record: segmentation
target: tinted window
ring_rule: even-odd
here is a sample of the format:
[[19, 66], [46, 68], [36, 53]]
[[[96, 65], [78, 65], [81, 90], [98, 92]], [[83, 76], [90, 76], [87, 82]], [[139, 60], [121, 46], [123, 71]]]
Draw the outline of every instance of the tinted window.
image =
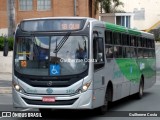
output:
[[144, 58], [148, 58], [149, 50], [150, 49], [145, 49], [144, 48], [143, 53]]
[[113, 58], [113, 52], [114, 54], [113, 46], [106, 45], [106, 49], [105, 54], [106, 54], [106, 58]]
[[123, 47], [123, 57], [126, 58], [130, 58], [130, 48], [128, 47]]
[[114, 35], [113, 36], [114, 44], [119, 45], [120, 45], [121, 41], [121, 34], [116, 32], [112, 34]]
[[130, 57], [135, 58], [136, 56], [136, 49], [132, 47], [131, 49], [130, 47]]
[[122, 58], [123, 57], [122, 48], [123, 47], [115, 46], [114, 47], [114, 54], [115, 58]]
[[104, 32], [106, 33], [105, 38], [106, 36], [105, 43], [108, 44], [112, 44], [112, 32], [108, 31]]
[[144, 49], [140, 48], [138, 50], [138, 57], [141, 58], [143, 57], [143, 50]]

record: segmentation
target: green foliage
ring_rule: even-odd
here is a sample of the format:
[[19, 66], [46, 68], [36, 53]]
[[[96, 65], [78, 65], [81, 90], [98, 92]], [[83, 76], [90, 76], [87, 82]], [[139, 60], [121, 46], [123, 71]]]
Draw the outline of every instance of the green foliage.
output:
[[0, 51], [3, 51], [4, 43], [5, 38], [8, 42], [9, 50], [13, 50], [13, 46], [14, 38], [13, 37], [9, 37], [7, 38], [3, 36], [0, 36]]
[[160, 38], [156, 38], [155, 40], [156, 42], [160, 42]]
[[96, 0], [95, 3], [95, 9], [98, 10], [98, 4], [100, 3], [101, 8], [106, 12], [104, 13], [113, 13], [118, 12], [122, 12], [124, 11], [117, 10], [117, 7], [125, 5], [123, 4], [124, 3], [119, 0]]

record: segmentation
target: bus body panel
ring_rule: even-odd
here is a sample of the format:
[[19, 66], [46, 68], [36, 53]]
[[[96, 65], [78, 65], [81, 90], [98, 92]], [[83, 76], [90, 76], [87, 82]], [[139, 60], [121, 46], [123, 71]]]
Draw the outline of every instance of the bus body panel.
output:
[[[89, 59], [93, 59], [93, 49], [94, 32], [97, 32], [99, 37], [103, 38], [104, 42], [104, 61], [105, 63], [103, 67], [97, 70], [94, 70], [94, 62], [89, 62], [88, 75], [71, 85], [67, 87], [34, 87], [24, 82], [15, 76], [14, 71], [14, 64], [13, 64], [13, 83], [19, 84], [27, 93], [20, 92], [16, 91], [14, 87], [12, 91], [13, 97], [13, 101], [14, 107], [33, 108], [41, 108], [64, 109], [91, 109], [99, 107], [104, 105], [104, 98], [106, 93], [107, 87], [109, 82], [111, 82], [113, 86], [113, 92], [111, 101], [115, 101], [138, 92], [141, 78], [144, 77], [144, 89], [151, 87], [156, 81], [156, 76], [155, 57], [149, 58], [130, 57], [126, 58], [121, 57], [116, 59], [115, 55], [117, 50], [116, 46], [123, 47], [127, 47], [122, 45], [108, 44], [105, 43], [107, 38], [105, 34], [106, 30], [113, 32], [117, 32], [121, 34], [127, 34], [133, 36], [150, 39], [154, 39], [154, 36], [151, 34], [118, 26], [112, 24], [99, 21], [95, 19], [85, 18], [78, 17], [78, 18], [67, 17], [66, 19], [86, 19], [86, 24], [85, 22], [84, 29], [89, 26]], [[107, 58], [107, 46], [112, 46], [114, 51], [114, 57], [110, 58]], [[42, 102], [43, 96], [51, 97], [55, 97], [55, 103], [48, 103]], [[91, 83], [87, 91], [75, 94], [76, 91], [83, 87], [84, 83]], [[137, 51], [142, 47], [136, 47]], [[48, 93], [47, 90], [51, 90], [51, 93]], [[54, 18], [57, 19], [64, 19], [63, 18]], [[76, 30], [74, 34], [78, 33]], [[48, 19], [54, 19], [53, 17]], [[33, 20], [39, 20], [38, 18]], [[134, 47], [126, 46], [130, 48]], [[154, 48], [149, 48], [154, 50]], [[13, 59], [13, 63], [14, 63], [14, 58]]]

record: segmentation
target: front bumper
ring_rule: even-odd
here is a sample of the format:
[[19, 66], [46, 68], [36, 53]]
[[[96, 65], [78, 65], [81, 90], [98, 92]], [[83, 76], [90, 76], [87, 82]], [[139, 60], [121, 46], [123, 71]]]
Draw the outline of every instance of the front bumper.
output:
[[[23, 94], [18, 92], [14, 89], [12, 90], [13, 94], [13, 103], [14, 107], [21, 108], [43, 108], [60, 109], [92, 109], [92, 90], [87, 90], [87, 91], [80, 94], [75, 95], [71, 96], [67, 95], [34, 95], [28, 94], [30, 95]], [[42, 97], [45, 96], [54, 96], [56, 100], [55, 102], [51, 103], [42, 102]]]

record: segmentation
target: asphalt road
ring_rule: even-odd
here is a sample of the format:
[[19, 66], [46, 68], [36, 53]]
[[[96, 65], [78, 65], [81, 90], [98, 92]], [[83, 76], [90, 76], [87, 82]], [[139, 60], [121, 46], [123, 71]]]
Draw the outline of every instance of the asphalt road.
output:
[[[159, 102], [160, 98], [160, 76], [157, 76], [157, 81], [155, 85], [151, 88], [146, 90], [145, 91], [143, 98], [139, 100], [136, 99], [132, 96], [128, 97], [118, 101], [111, 104], [109, 108], [109, 112], [108, 112], [104, 115], [99, 115], [95, 112], [97, 111], [82, 111], [64, 110], [56, 110], [51, 112], [53, 113], [49, 115], [49, 118], [56, 119], [69, 119], [73, 118], [73, 115], [78, 117], [79, 119], [94, 120], [107, 120], [105, 119], [114, 120], [130, 120], [128, 119], [135, 120], [142, 120], [146, 117], [140, 117], [142, 118], [136, 117], [114, 117], [116, 116], [120, 116], [123, 114], [135, 113], [130, 111], [151, 111], [160, 112], [160, 106]], [[0, 111], [39, 111], [36, 109], [17, 109], [13, 108], [12, 103], [12, 95], [10, 94], [4, 94], [0, 95]], [[160, 118], [156, 117], [155, 116], [153, 120], [160, 119]], [[14, 119], [12, 118], [2, 118], [0, 117], [2, 119]], [[150, 120], [153, 118], [149, 117], [146, 119]]]

